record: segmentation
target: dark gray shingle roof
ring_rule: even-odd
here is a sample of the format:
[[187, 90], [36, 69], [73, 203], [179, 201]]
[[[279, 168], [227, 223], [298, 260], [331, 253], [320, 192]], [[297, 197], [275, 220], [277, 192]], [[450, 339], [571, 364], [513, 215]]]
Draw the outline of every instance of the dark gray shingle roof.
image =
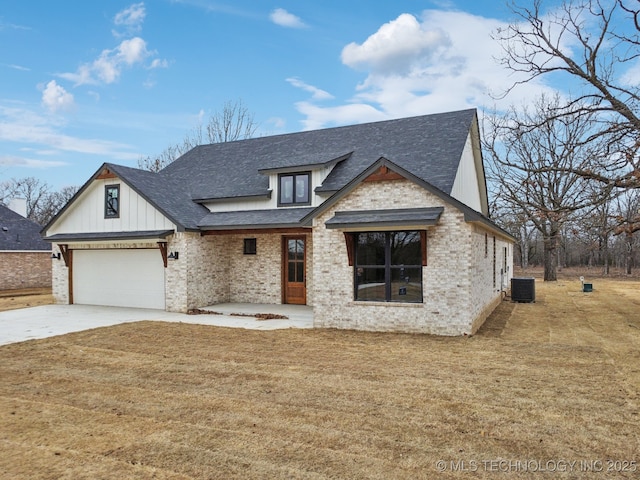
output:
[[[475, 109], [459, 111], [378, 122], [198, 146], [185, 154], [158, 173], [107, 163], [95, 174], [94, 178], [106, 167], [128, 184], [181, 229], [193, 230], [202, 229], [272, 226], [289, 226], [304, 219], [313, 209], [280, 209], [267, 211], [212, 213], [194, 200], [217, 200], [256, 196], [268, 197], [269, 179], [265, 172], [286, 171], [294, 167], [316, 168], [336, 164], [317, 192], [336, 193], [383, 157], [421, 181], [449, 196], [452, 188], [466, 141], [476, 116]], [[93, 177], [76, 195], [75, 199], [91, 183]]]
[[313, 207], [305, 208], [287, 208], [264, 210], [236, 211], [232, 212], [216, 212], [210, 213], [199, 222], [199, 227], [209, 230], [224, 229], [257, 228], [275, 228], [296, 227], [300, 225], [301, 219], [313, 211]]
[[380, 157], [385, 157], [446, 193], [450, 194], [467, 137], [476, 114], [475, 109], [326, 129], [199, 146], [188, 152], [161, 171], [158, 176], [171, 178], [187, 189], [192, 199], [232, 198], [238, 196], [267, 195], [268, 177], [259, 171], [299, 166], [321, 165], [338, 158], [349, 156], [335, 167], [318, 191], [334, 192], [341, 188]]
[[76, 241], [115, 240], [138, 240], [147, 239], [154, 240], [160, 238], [165, 238], [175, 232], [172, 230], [156, 230], [154, 231], [136, 231], [114, 232], [98, 232], [76, 233], [67, 233], [55, 234], [46, 238], [46, 241], [55, 243], [69, 241], [71, 242]]
[[23, 217], [5, 206], [0, 204], [0, 251], [30, 250], [31, 251], [47, 251], [51, 250], [51, 245], [43, 241], [40, 235], [41, 226], [30, 220]]
[[343, 228], [347, 227], [370, 228], [393, 227], [412, 225], [435, 225], [438, 221], [444, 209], [443, 207], [429, 207], [425, 208], [397, 209], [359, 211], [339, 211], [330, 219], [326, 223], [326, 228]]

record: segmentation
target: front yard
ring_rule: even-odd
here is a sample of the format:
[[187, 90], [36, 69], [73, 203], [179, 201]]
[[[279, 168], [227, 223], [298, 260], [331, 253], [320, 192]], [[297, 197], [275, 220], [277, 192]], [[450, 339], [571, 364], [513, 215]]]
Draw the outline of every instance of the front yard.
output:
[[445, 338], [419, 335], [379, 334], [324, 330], [250, 331], [171, 323], [145, 322], [122, 325], [0, 347], [0, 477], [16, 479], [88, 478], [184, 479], [233, 478], [370, 479], [445, 478], [638, 478], [640, 467], [640, 359], [640, 280], [594, 280], [594, 293], [581, 293], [579, 280], [563, 280], [553, 284], [536, 283], [536, 304], [502, 303], [478, 335], [467, 338]]

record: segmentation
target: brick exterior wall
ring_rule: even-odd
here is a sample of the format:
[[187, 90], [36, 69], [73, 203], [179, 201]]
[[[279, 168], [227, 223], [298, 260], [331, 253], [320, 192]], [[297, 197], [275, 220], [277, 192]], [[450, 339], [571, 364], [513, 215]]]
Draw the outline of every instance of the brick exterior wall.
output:
[[[477, 330], [490, 310], [500, 301], [500, 292], [485, 278], [492, 278], [493, 257], [491, 249], [489, 261], [476, 262], [478, 256], [484, 257], [484, 234], [465, 221], [462, 212], [407, 179], [384, 182], [363, 183], [314, 221], [313, 281], [315, 286], [314, 311], [314, 327], [320, 327], [451, 335], [472, 334]], [[324, 223], [338, 211], [401, 208], [414, 208], [420, 206], [443, 206], [444, 210], [438, 225], [428, 229], [428, 266], [423, 267], [423, 304], [410, 304], [375, 302], [354, 302], [353, 267], [348, 265], [346, 246], [342, 231], [326, 229]]]
[[[69, 277], [69, 270], [65, 265], [63, 258], [59, 260], [52, 260], [50, 265], [52, 269], [52, 292], [55, 304], [69, 304], [69, 289], [68, 285]], [[59, 248], [54, 244], [52, 249], [54, 254], [60, 253]]]
[[0, 253], [0, 260], [2, 267], [0, 274], [0, 290], [8, 290], [30, 288], [50, 288], [52, 285], [51, 252], [16, 252], [4, 251]]
[[[282, 302], [282, 234], [240, 234], [200, 236], [196, 233], [177, 233], [169, 239], [168, 251], [177, 251], [181, 254], [178, 260], [169, 262], [166, 278], [167, 311], [185, 312], [189, 309], [230, 302], [235, 303], [255, 303], [278, 304]], [[313, 285], [310, 273], [313, 254], [311, 235], [306, 235], [307, 255], [307, 304], [311, 306], [313, 299]], [[257, 238], [257, 255], [243, 255], [244, 238]]]
[[[474, 334], [501, 300], [503, 287], [510, 284], [513, 247], [501, 237], [495, 237], [495, 262], [494, 257], [494, 234], [481, 225], [465, 222], [463, 213], [408, 179], [380, 182], [364, 182], [313, 221], [312, 235], [307, 233], [307, 304], [314, 307], [314, 327], [452, 335]], [[202, 236], [198, 233], [180, 232], [168, 237], [168, 252], [179, 252], [179, 260], [169, 260], [165, 273], [166, 310], [186, 313], [188, 309], [230, 302], [279, 304], [282, 300], [282, 234], [239, 234]], [[353, 266], [349, 267], [343, 231], [325, 228], [325, 222], [338, 211], [419, 207], [442, 206], [444, 210], [437, 225], [428, 229], [427, 266], [423, 267], [423, 304], [354, 301]], [[52, 265], [53, 292], [56, 303], [68, 303], [68, 271], [63, 260], [51, 260], [47, 253], [47, 265]], [[257, 255], [243, 255], [243, 238], [257, 238]], [[119, 243], [95, 245], [77, 245], [71, 248], [123, 248]], [[157, 248], [156, 242], [127, 244], [126, 248]]]

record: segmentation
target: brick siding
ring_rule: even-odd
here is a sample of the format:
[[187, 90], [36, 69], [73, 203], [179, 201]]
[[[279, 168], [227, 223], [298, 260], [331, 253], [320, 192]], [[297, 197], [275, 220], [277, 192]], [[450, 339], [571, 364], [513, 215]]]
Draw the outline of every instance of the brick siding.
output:
[[[488, 259], [484, 259], [484, 232], [464, 221], [464, 215], [456, 208], [407, 179], [383, 182], [363, 183], [314, 221], [313, 280], [315, 287], [314, 327], [320, 327], [449, 335], [473, 334], [500, 299], [500, 289], [494, 289], [491, 282], [493, 261], [492, 248]], [[378, 302], [354, 302], [353, 267], [348, 265], [346, 246], [342, 231], [326, 229], [324, 224], [338, 211], [364, 210], [398, 208], [443, 206], [444, 210], [437, 225], [428, 229], [427, 266], [423, 267], [423, 304], [405, 304]]]
[[52, 285], [51, 256], [51, 252], [0, 252], [0, 260], [2, 267], [0, 271], [0, 290], [8, 290], [30, 288], [50, 288]]

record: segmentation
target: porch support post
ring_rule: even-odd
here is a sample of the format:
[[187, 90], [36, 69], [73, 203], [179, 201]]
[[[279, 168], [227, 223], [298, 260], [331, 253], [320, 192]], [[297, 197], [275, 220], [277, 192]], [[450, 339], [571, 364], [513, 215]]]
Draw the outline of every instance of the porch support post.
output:
[[163, 260], [164, 268], [167, 268], [168, 263], [167, 246], [167, 242], [165, 241], [160, 241], [162, 242], [157, 242]]
[[67, 244], [58, 244], [58, 247], [60, 250], [65, 263], [65, 266], [69, 267], [70, 263], [70, 251]]

